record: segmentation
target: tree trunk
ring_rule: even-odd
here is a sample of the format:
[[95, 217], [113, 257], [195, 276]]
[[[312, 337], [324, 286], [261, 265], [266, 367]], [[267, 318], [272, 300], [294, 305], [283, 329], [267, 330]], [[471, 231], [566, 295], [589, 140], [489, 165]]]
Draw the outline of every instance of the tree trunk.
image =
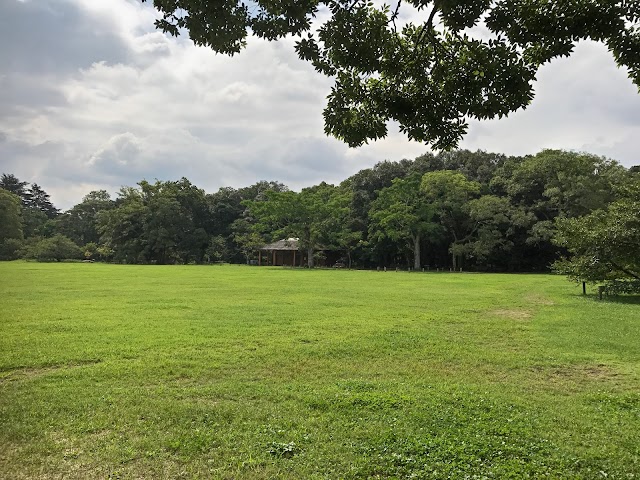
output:
[[314, 250], [312, 246], [309, 246], [307, 249], [308, 261], [308, 267], [310, 268], [314, 268]]
[[351, 252], [350, 251], [346, 252], [348, 253], [348, 268], [350, 271], [352, 264]]
[[455, 252], [452, 252], [452, 265], [453, 271], [455, 271], [457, 266], [456, 263], [456, 256]]
[[420, 235], [418, 235], [413, 238], [414, 242], [414, 270], [418, 271], [421, 267], [421, 261], [420, 240]]

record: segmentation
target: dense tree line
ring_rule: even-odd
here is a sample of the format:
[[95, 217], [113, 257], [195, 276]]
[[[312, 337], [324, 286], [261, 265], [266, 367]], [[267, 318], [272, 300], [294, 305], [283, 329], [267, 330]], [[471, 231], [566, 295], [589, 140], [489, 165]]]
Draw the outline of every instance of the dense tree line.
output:
[[[599, 231], [602, 238], [615, 229], [606, 222], [613, 222], [637, 234], [637, 217], [623, 217], [626, 210], [636, 208], [640, 177], [637, 168], [627, 169], [616, 162], [592, 154], [550, 150], [519, 158], [480, 151], [458, 150], [393, 162], [385, 161], [357, 173], [336, 186], [324, 183], [294, 192], [281, 183], [264, 181], [239, 189], [227, 187], [208, 194], [185, 178], [175, 181], [140, 182], [135, 186], [122, 187], [114, 199], [105, 191], [89, 192], [80, 203], [65, 212], [57, 211], [42, 188], [5, 173], [0, 182], [0, 254], [3, 259], [34, 258], [43, 260], [88, 259], [123, 263], [204, 263], [217, 262], [248, 263], [256, 258], [260, 245], [283, 238], [299, 237], [300, 246], [307, 254], [309, 268], [323, 249], [341, 253], [346, 264], [360, 268], [390, 267], [494, 271], [543, 271], [569, 253], [587, 263], [594, 254], [587, 246], [576, 245], [571, 238], [584, 235], [584, 231]], [[613, 252], [603, 270], [616, 265], [630, 273], [638, 272], [636, 265], [618, 258], [625, 253]], [[594, 279], [599, 275], [576, 274], [568, 260], [558, 262], [559, 270], [575, 277]], [[621, 248], [632, 249], [640, 244], [634, 237]]]

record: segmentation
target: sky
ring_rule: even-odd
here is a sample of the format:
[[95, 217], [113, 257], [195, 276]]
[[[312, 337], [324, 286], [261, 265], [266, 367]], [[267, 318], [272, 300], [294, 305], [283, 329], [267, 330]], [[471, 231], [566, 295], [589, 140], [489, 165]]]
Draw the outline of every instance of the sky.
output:
[[[431, 150], [424, 144], [409, 141], [391, 124], [388, 137], [353, 150], [323, 132], [322, 110], [333, 82], [296, 57], [291, 39], [271, 43], [251, 38], [245, 51], [231, 58], [194, 45], [187, 37], [173, 38], [156, 31], [153, 24], [158, 15], [150, 4], [136, 0], [0, 0], [0, 173], [14, 173], [20, 180], [38, 183], [49, 193], [54, 204], [65, 211], [92, 190], [104, 189], [114, 194], [122, 185], [134, 185], [141, 180], [176, 180], [184, 176], [209, 193], [225, 186], [238, 188], [263, 180], [278, 180], [295, 190], [324, 181], [336, 184], [360, 170], [383, 160], [411, 159]], [[640, 164], [640, 96], [624, 70], [618, 68], [603, 45], [582, 41], [571, 57], [557, 60], [540, 69], [535, 87], [536, 97], [528, 110], [515, 112], [505, 119], [472, 123], [460, 147], [517, 155], [534, 154], [546, 147], [585, 151], [615, 159], [627, 166]]]

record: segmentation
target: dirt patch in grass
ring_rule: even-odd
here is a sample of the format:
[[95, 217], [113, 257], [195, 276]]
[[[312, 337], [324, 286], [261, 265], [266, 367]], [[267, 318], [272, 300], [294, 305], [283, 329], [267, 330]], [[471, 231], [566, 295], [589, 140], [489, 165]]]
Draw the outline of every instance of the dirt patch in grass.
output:
[[492, 315], [510, 319], [515, 320], [519, 320], [521, 321], [530, 319], [533, 315], [528, 311], [520, 309], [496, 309], [498, 310], [493, 310], [489, 312]]
[[543, 295], [537, 294], [530, 294], [526, 295], [525, 300], [530, 303], [538, 305], [550, 306], [555, 304], [555, 302], [547, 297]]
[[584, 366], [581, 370], [585, 376], [593, 378], [614, 378], [619, 376], [620, 374], [607, 365], [601, 364], [591, 366]]
[[594, 382], [611, 383], [617, 382], [622, 376], [622, 374], [606, 364], [594, 364], [592, 365], [567, 365], [545, 366], [534, 366], [530, 369], [539, 376], [539, 379], [549, 386], [566, 388], [569, 384], [578, 385], [582, 385], [593, 384]]
[[86, 360], [63, 364], [58, 364], [35, 367], [24, 367], [10, 368], [0, 372], [0, 383], [11, 381], [21, 378], [31, 378], [62, 370], [67, 370], [77, 368], [84, 366], [97, 364], [103, 361], [98, 359], [94, 359], [92, 360]]

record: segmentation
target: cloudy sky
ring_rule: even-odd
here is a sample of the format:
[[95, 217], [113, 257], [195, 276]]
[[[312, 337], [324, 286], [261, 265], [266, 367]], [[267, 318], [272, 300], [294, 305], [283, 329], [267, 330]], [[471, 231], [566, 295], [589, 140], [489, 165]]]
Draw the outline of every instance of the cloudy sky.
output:
[[[273, 43], [251, 40], [247, 49], [232, 59], [192, 45], [187, 38], [169, 38], [154, 30], [154, 8], [137, 0], [0, 0], [0, 172], [16, 174], [21, 180], [40, 184], [60, 209], [70, 208], [91, 190], [104, 188], [112, 192], [143, 179], [173, 180], [184, 176], [210, 193], [222, 186], [242, 187], [261, 179], [281, 181], [295, 189], [325, 181], [335, 183], [379, 161], [412, 158], [429, 150], [424, 144], [407, 141], [392, 125], [388, 138], [354, 150], [323, 134], [322, 112], [332, 81], [316, 74], [310, 65], [297, 59], [290, 40]], [[539, 71], [535, 101], [527, 111], [520, 111], [503, 120], [473, 123], [461, 147], [514, 154], [534, 153], [545, 147], [587, 151], [615, 159], [627, 166], [640, 164], [640, 96], [624, 71], [617, 68], [604, 46], [583, 42], [571, 58], [558, 60]]]

